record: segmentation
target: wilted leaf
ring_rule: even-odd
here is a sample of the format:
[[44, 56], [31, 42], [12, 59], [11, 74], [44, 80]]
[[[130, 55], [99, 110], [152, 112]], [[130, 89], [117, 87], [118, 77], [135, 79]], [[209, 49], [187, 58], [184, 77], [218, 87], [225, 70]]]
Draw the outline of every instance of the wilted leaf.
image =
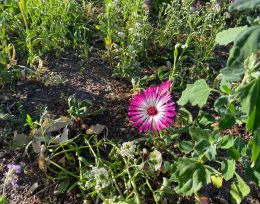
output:
[[86, 132], [86, 134], [98, 134], [102, 133], [104, 129], [106, 126], [105, 125], [95, 124], [97, 125], [92, 125]]
[[63, 129], [63, 133], [59, 135], [54, 138], [54, 143], [60, 144], [65, 142], [68, 141], [68, 135], [69, 131], [67, 127], [67, 126]]
[[46, 149], [47, 148], [43, 145], [41, 145], [40, 154], [39, 153], [38, 164], [40, 169], [44, 172], [46, 172], [45, 156], [45, 154], [44, 153]]
[[53, 133], [51, 132], [59, 131], [66, 127], [67, 126], [72, 125], [73, 123], [71, 119], [66, 117], [60, 117], [59, 119], [53, 120], [48, 118], [43, 122], [42, 127], [37, 130], [36, 135], [36, 136], [40, 136], [42, 134], [42, 130], [45, 134]]
[[22, 145], [24, 145], [26, 143], [27, 137], [25, 134], [18, 134], [17, 131], [14, 131], [14, 140], [17, 144]]
[[211, 91], [211, 88], [209, 87], [204, 79], [199, 79], [201, 80], [197, 80], [194, 84], [188, 84], [186, 88], [182, 93], [182, 95], [180, 99], [176, 102], [180, 105], [186, 105], [189, 101], [194, 107], [194, 105], [198, 105], [200, 107], [204, 106], [206, 103]]
[[209, 204], [209, 197], [203, 195], [199, 195], [197, 194], [196, 193], [195, 198], [197, 202], [195, 203], [202, 204]]

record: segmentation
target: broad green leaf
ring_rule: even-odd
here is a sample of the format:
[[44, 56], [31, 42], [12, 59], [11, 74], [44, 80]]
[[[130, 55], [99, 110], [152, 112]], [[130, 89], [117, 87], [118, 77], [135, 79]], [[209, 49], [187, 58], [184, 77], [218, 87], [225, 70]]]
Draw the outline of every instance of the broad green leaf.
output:
[[242, 194], [239, 189], [235, 182], [232, 182], [231, 187], [230, 193], [231, 195], [231, 199], [232, 203], [236, 204], [240, 204], [243, 198]]
[[217, 154], [216, 149], [216, 145], [214, 145], [216, 144], [212, 145], [207, 149], [206, 153], [206, 157], [207, 157], [209, 161], [215, 160], [216, 154]]
[[228, 96], [222, 96], [218, 98], [214, 103], [214, 105], [215, 109], [219, 107], [220, 107], [224, 106], [228, 104]]
[[231, 193], [231, 198], [232, 202], [238, 204], [242, 202], [243, 198], [249, 194], [250, 193], [250, 189], [249, 187], [244, 181], [238, 174], [236, 174], [237, 180], [238, 181], [237, 184], [234, 182], [232, 182], [231, 186], [230, 195]]
[[235, 160], [225, 160], [221, 162], [221, 169], [224, 179], [228, 181], [229, 180], [234, 176], [235, 170], [235, 164], [236, 164]]
[[204, 106], [206, 103], [211, 91], [211, 88], [209, 87], [204, 79], [199, 79], [201, 80], [197, 80], [194, 84], [188, 84], [186, 88], [182, 93], [182, 94], [181, 98], [177, 101], [178, 104], [183, 106], [190, 102], [193, 106], [197, 105], [200, 107]]
[[191, 159], [187, 158], [180, 158], [176, 163], [175, 181], [179, 184], [177, 186], [175, 189], [176, 193], [183, 195], [191, 195], [194, 193], [198, 192], [201, 188], [209, 183], [210, 183], [210, 173], [201, 163], [197, 163], [197, 162]]
[[234, 144], [234, 148], [238, 151], [240, 155], [244, 155], [244, 152], [246, 148], [245, 143], [241, 138], [237, 137], [236, 138]]
[[248, 84], [241, 87], [237, 90], [236, 94], [239, 98], [243, 112], [247, 114], [248, 118], [246, 122], [246, 127], [248, 131], [252, 132], [257, 129], [260, 125], [260, 78], [254, 80]]
[[193, 139], [197, 142], [203, 139], [204, 139], [208, 140], [210, 136], [210, 130], [206, 130], [198, 127], [193, 126], [189, 128], [189, 133]]
[[239, 10], [239, 11], [248, 10], [260, 9], [260, 1], [258, 0], [235, 0], [235, 2], [230, 5], [229, 9], [230, 11]]
[[190, 153], [193, 149], [193, 143], [190, 141], [184, 141], [186, 140], [182, 141], [179, 143], [179, 147], [180, 151], [186, 153]]
[[259, 49], [260, 49], [260, 40], [259, 42], [260, 36], [260, 26], [253, 26], [251, 27], [250, 27], [244, 31], [240, 33], [240, 34], [235, 41], [234, 44], [233, 48], [230, 51], [230, 53], [227, 64], [227, 67], [232, 67], [240, 64], [255, 51]]
[[234, 118], [233, 114], [227, 114], [225, 115], [223, 116], [225, 117], [221, 117], [219, 122], [219, 126], [221, 130], [227, 129], [233, 127], [231, 126], [235, 125], [236, 121], [235, 116]]
[[254, 137], [250, 140], [251, 146], [250, 144], [251, 151], [251, 155], [252, 167], [257, 168], [255, 169], [260, 169], [260, 131], [256, 131]]
[[183, 107], [181, 108], [180, 108], [178, 112], [179, 118], [181, 120], [187, 123], [188, 123], [188, 124], [193, 122], [193, 118], [191, 113], [186, 109]]
[[222, 45], [226, 45], [234, 41], [240, 33], [246, 29], [247, 29], [247, 26], [241, 26], [239, 27], [229, 28], [228, 30], [224, 30], [224, 31], [218, 33], [215, 40], [217, 44]]
[[218, 176], [212, 175], [211, 177], [211, 181], [213, 185], [217, 188], [223, 187], [222, 186], [223, 180], [222, 176]]
[[201, 152], [205, 150], [211, 146], [209, 145], [211, 145], [209, 141], [205, 139], [203, 139], [201, 140], [195, 144], [194, 149], [199, 152]]
[[236, 173], [236, 175], [238, 182], [238, 186], [241, 192], [244, 197], [248, 195], [250, 193], [250, 189], [249, 187], [240, 176]]
[[247, 169], [246, 167], [246, 172], [250, 179], [255, 182], [258, 186], [259, 188], [260, 186], [260, 169], [257, 169], [248, 167]]
[[240, 154], [239, 151], [234, 148], [231, 148], [227, 150], [228, 155], [232, 158], [232, 159], [237, 160], [240, 158]]
[[244, 67], [243, 69], [242, 64], [235, 64], [237, 65], [227, 67], [220, 70], [220, 72], [222, 75], [222, 80], [225, 81], [235, 82], [236, 81], [240, 81], [241, 79], [244, 74]]
[[205, 126], [210, 125], [215, 122], [215, 119], [213, 115], [211, 114], [206, 113], [202, 112], [201, 113], [200, 117], [201, 117], [199, 121], [200, 124]]
[[234, 144], [234, 137], [230, 135], [226, 135], [222, 137], [220, 141], [220, 148], [223, 149], [227, 149], [231, 148]]

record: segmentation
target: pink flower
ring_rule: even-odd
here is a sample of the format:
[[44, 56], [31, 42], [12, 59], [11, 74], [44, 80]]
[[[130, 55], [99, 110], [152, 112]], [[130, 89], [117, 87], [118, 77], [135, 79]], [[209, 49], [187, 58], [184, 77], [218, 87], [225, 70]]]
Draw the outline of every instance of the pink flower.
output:
[[130, 121], [133, 122], [133, 127], [139, 126], [139, 132], [143, 132], [147, 131], [152, 130], [153, 133], [157, 131], [161, 131], [163, 129], [169, 127], [173, 123], [173, 119], [176, 115], [175, 110], [175, 102], [172, 102], [171, 93], [170, 95], [169, 89], [171, 84], [170, 80], [160, 85], [154, 87], [150, 87], [134, 96], [130, 103], [128, 110], [130, 111], [128, 113], [130, 117]]

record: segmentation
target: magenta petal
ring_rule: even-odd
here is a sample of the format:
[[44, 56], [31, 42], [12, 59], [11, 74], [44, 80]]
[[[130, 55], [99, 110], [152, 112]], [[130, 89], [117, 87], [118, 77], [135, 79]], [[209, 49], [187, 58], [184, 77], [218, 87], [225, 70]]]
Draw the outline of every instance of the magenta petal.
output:
[[[146, 88], [143, 92], [136, 94], [130, 102], [130, 106], [128, 108], [128, 114], [130, 117], [129, 121], [133, 122], [133, 127], [139, 127], [139, 132], [152, 131], [154, 133], [168, 127], [173, 123], [173, 119], [176, 115], [175, 108], [175, 102], [172, 101], [171, 93], [168, 91], [171, 85], [171, 81], [167, 81], [158, 86]], [[152, 111], [154, 107], [157, 111]], [[156, 121], [155, 119], [156, 116]]]

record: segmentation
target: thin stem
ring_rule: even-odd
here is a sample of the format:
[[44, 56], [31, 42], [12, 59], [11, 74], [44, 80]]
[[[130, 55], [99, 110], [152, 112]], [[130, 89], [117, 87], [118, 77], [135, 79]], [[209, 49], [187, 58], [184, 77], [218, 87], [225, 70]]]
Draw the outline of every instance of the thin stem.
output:
[[159, 204], [158, 203], [154, 190], [153, 190], [151, 185], [150, 184], [149, 180], [146, 178], [146, 183], [148, 186], [153, 195], [154, 201], [157, 203], [155, 204]]
[[72, 173], [66, 169], [62, 167], [56, 163], [50, 160], [49, 161], [49, 162], [58, 168], [70, 175], [78, 179], [80, 178], [76, 175]]

